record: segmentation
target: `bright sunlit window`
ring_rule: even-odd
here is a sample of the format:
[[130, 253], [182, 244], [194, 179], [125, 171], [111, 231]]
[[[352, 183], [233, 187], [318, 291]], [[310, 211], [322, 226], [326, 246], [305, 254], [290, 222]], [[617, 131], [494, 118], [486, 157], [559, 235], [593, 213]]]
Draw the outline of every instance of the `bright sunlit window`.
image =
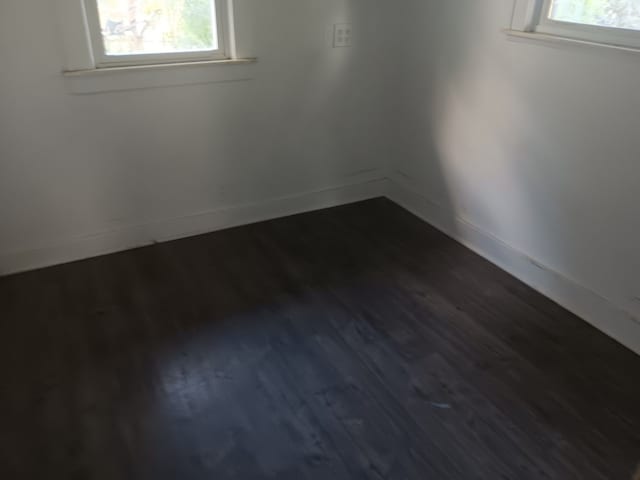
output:
[[540, 0], [540, 20], [536, 31], [584, 40], [636, 48], [640, 48], [640, 0]]
[[552, 0], [551, 7], [549, 13], [550, 19], [558, 21], [595, 26], [623, 29], [640, 30], [640, 0]]
[[221, 6], [224, 2], [220, 0], [87, 0], [86, 8], [96, 66], [130, 65], [178, 62], [224, 58], [225, 54]]

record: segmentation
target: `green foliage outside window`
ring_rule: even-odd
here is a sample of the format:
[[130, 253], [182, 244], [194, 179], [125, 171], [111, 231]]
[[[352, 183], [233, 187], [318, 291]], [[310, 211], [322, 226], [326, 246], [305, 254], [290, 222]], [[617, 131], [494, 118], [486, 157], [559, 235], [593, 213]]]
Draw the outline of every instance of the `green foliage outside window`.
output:
[[168, 52], [181, 51], [212, 50], [217, 48], [217, 38], [213, 0], [98, 0], [103, 36], [107, 52], [113, 54]]

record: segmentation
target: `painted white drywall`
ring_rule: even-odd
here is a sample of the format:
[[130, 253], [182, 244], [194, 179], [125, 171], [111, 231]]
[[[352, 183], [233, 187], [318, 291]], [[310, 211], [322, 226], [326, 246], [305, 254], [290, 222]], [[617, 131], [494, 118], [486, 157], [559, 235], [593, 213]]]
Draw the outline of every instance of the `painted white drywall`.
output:
[[[126, 242], [153, 241], [153, 233], [139, 235], [147, 226], [241, 205], [258, 204], [274, 199], [361, 182], [384, 175], [382, 168], [387, 161], [379, 101], [384, 91], [376, 45], [381, 44], [377, 0], [236, 0], [240, 51], [259, 58], [252, 81], [179, 86], [79, 96], [68, 93], [62, 74], [64, 54], [56, 21], [55, 2], [40, 0], [1, 0], [0, 5], [0, 259], [6, 258], [5, 271], [32, 267], [73, 259], [73, 244], [107, 236], [113, 231], [137, 229], [135, 235], [126, 235], [117, 242], [104, 241], [104, 251], [134, 246]], [[353, 48], [332, 49], [333, 23], [353, 22], [356, 33]], [[71, 245], [64, 254], [50, 258], [48, 248]], [[102, 252], [101, 247], [90, 247], [87, 254]]]
[[[482, 232], [484, 240], [494, 239], [496, 252], [506, 247], [531, 259], [530, 270], [547, 269], [548, 285], [538, 283], [536, 287], [588, 317], [595, 313], [591, 307], [576, 307], [558, 292], [552, 276], [561, 276], [563, 282], [576, 284], [587, 297], [602, 299], [621, 311], [640, 319], [640, 211], [637, 197], [640, 190], [640, 95], [638, 89], [640, 63], [638, 55], [591, 47], [564, 46], [509, 38], [500, 31], [510, 24], [513, 0], [467, 0], [445, 1], [404, 0], [392, 14], [397, 43], [407, 46], [396, 63], [399, 82], [394, 124], [403, 126], [395, 131], [394, 178], [400, 184], [425, 198], [457, 237], [480, 250], [484, 250], [468, 231]], [[606, 308], [594, 322], [605, 328], [609, 320]], [[529, 283], [535, 283], [533, 276], [520, 268], [519, 276]], [[493, 258], [504, 267], [517, 271], [508, 259]], [[625, 334], [618, 331], [617, 337], [624, 341]]]

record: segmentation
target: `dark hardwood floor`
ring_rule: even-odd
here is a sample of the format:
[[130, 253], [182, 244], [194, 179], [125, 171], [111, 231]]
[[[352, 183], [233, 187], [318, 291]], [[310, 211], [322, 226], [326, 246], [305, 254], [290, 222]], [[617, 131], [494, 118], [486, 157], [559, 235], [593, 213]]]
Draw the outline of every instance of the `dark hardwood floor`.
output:
[[179, 479], [322, 479], [437, 479], [629, 479], [640, 456], [640, 358], [534, 291], [388, 201], [381, 199], [244, 227], [0, 279], [0, 479]]

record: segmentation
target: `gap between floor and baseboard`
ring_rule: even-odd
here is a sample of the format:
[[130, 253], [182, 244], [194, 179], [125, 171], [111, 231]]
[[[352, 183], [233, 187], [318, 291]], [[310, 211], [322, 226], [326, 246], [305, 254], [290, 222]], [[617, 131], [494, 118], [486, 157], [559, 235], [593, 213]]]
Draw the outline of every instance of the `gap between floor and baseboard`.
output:
[[70, 239], [51, 245], [0, 254], [0, 276], [84, 259], [153, 244], [187, 237], [285, 216], [317, 210], [384, 196], [427, 222], [591, 324], [640, 355], [640, 323], [634, 316], [597, 293], [583, 286], [512, 247], [484, 230], [455, 215], [430, 200], [402, 178], [392, 174], [389, 178], [361, 178], [353, 183], [241, 205], [222, 208], [199, 214], [124, 227], [102, 233]]
[[601, 295], [558, 272], [502, 241], [486, 231], [452, 213], [442, 206], [435, 203], [400, 177], [392, 175], [389, 181], [387, 197], [391, 200], [515, 277], [578, 316], [623, 345], [640, 355], [640, 320], [632, 314]]

